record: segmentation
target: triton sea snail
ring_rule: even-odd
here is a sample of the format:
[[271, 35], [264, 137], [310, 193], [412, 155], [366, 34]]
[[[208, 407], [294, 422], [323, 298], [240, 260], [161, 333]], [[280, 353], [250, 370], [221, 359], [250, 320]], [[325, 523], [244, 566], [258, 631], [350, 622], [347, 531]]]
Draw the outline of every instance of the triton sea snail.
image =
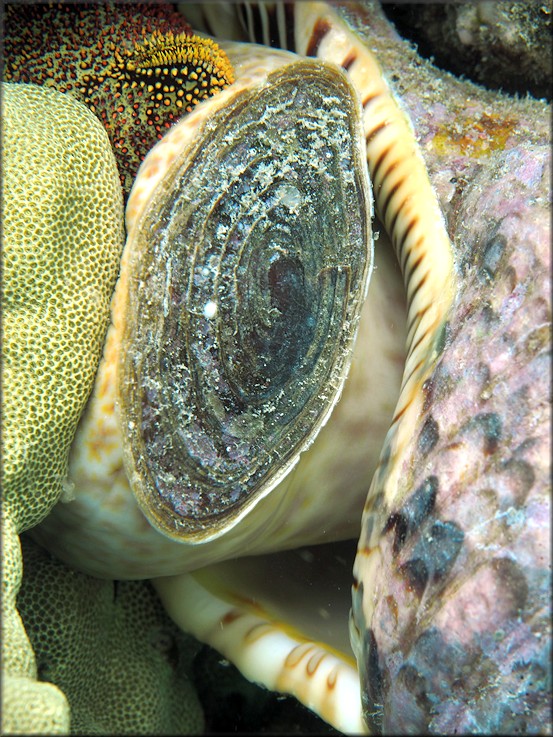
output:
[[[217, 13], [184, 5], [193, 18], [202, 17], [232, 64], [234, 81], [176, 123], [144, 159], [127, 202], [127, 236], [102, 360], [71, 451], [66, 497], [32, 534], [69, 564], [99, 577], [151, 578], [168, 612], [180, 626], [218, 648], [251, 679], [296, 696], [342, 732], [404, 732], [538, 731], [547, 727], [549, 561], [546, 354], [549, 343], [547, 292], [547, 196], [527, 194], [544, 191], [548, 133], [525, 130], [529, 149], [519, 154], [506, 100], [496, 103], [496, 119], [484, 111], [492, 96], [449, 80], [450, 100], [440, 100], [440, 78], [419, 68], [426, 95], [416, 108], [411, 91], [396, 79], [401, 105], [383, 77], [377, 53], [390, 65], [404, 48], [373, 7], [305, 2], [271, 7], [289, 51], [267, 48], [279, 35], [265, 39], [251, 22], [249, 39], [266, 45], [226, 42]], [[333, 609], [293, 580], [303, 566], [316, 570], [329, 592], [334, 566], [348, 571], [350, 548], [336, 547], [331, 561], [317, 544], [360, 536], [353, 569], [349, 650], [347, 604], [336, 641], [324, 629]], [[476, 118], [498, 128], [498, 149], [484, 152], [490, 172], [483, 224], [468, 224], [486, 170], [463, 137]], [[372, 198], [383, 233], [373, 254]], [[458, 115], [457, 136], [446, 137], [448, 106]], [[509, 179], [510, 209], [503, 205]], [[259, 16], [268, 23], [271, 5]]]

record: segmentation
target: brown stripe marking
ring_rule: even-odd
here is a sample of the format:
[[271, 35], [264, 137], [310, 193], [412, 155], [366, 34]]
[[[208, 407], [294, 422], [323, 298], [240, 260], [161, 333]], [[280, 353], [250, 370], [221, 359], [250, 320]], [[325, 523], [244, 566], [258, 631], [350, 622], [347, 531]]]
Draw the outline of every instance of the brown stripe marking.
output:
[[424, 240], [424, 234], [419, 237], [414, 245], [410, 249], [406, 249], [402, 256], [401, 265], [401, 273], [403, 274], [405, 273], [406, 263], [408, 259], [410, 254], [419, 248], [422, 244]]
[[327, 655], [324, 653], [317, 653], [311, 656], [306, 664], [305, 668], [306, 672], [310, 677], [314, 675], [320, 664], [324, 659]]
[[341, 65], [344, 70], [348, 71], [352, 64], [356, 61], [357, 57], [356, 51], [352, 50], [346, 57], [343, 61]]
[[331, 29], [330, 23], [323, 19], [318, 19], [316, 22], [305, 53], [306, 56], [311, 57], [316, 56], [320, 45], [325, 36]]
[[[426, 281], [428, 277], [429, 272], [426, 272], [415, 288], [410, 298], [411, 304], [415, 298], [416, 295], [420, 289], [424, 284]], [[414, 350], [414, 347], [411, 349]]]
[[404, 380], [404, 386], [406, 386], [413, 376], [424, 363], [424, 359], [421, 359], [413, 368], [410, 372], [408, 376]]
[[222, 618], [220, 622], [221, 628], [231, 624], [238, 619], [244, 615], [238, 610], [234, 609], [225, 614], [223, 618]]
[[[375, 548], [373, 546], [365, 545], [361, 548], [358, 548], [357, 553], [358, 555], [369, 556], [372, 554]], [[358, 583], [356, 579], [354, 583]]]
[[386, 170], [382, 176], [382, 184], [384, 183], [386, 179], [397, 166], [400, 163], [397, 159], [391, 163]]
[[[392, 146], [390, 145], [381, 153], [374, 165], [371, 175], [373, 182], [375, 181], [380, 167], [390, 151]], [[394, 162], [393, 166], [397, 165], [397, 162]]]
[[391, 426], [392, 426], [397, 423], [412, 403], [412, 395], [404, 406], [394, 417], [392, 421]]
[[327, 690], [332, 691], [335, 687], [337, 681], [337, 677], [338, 675], [336, 669], [332, 669], [334, 670], [327, 676]]
[[[424, 331], [424, 332], [418, 339], [414, 345], [410, 348], [411, 353], [413, 353], [420, 344], [427, 336], [429, 334], [429, 330], [428, 329]], [[409, 379], [410, 378], [413, 372], [409, 375]]]
[[429, 305], [427, 304], [415, 313], [411, 319], [408, 325], [407, 330], [407, 334], [409, 334], [416, 320], [419, 319], [419, 322], [429, 309]]
[[369, 103], [378, 98], [381, 94], [380, 92], [375, 92], [377, 93], [371, 92], [373, 93], [369, 93], [362, 101], [362, 105], [365, 109]]
[[[404, 179], [402, 178], [393, 186], [381, 206], [381, 214], [383, 218], [385, 217], [388, 206], [389, 207], [391, 200], [403, 183]], [[392, 228], [389, 229], [392, 231]]]
[[424, 258], [424, 254], [421, 253], [413, 264], [409, 267], [408, 271], [405, 271], [404, 276], [405, 283], [408, 284], [419, 266]]
[[[392, 218], [390, 222], [389, 228], [391, 233], [393, 233], [398, 218], [402, 210], [407, 203], [411, 195], [407, 195], [400, 204], [397, 208], [395, 213]], [[402, 184], [403, 182], [405, 180], [402, 180]]]
[[274, 630], [274, 626], [266, 622], [260, 622], [253, 625], [247, 632], [244, 636], [243, 639], [248, 645], [253, 644], [259, 640], [267, 634], [269, 634]]
[[[392, 198], [403, 184], [405, 183], [405, 177], [401, 177], [394, 185], [388, 193], [386, 198], [380, 207], [382, 211], [382, 218], [384, 219]], [[400, 211], [407, 201], [408, 197], [405, 197], [403, 201], [399, 207], [397, 207], [389, 226], [389, 230], [392, 236], [392, 239], [395, 244], [396, 239], [394, 237], [394, 226]]]
[[386, 120], [378, 125], [374, 128], [370, 132], [366, 134], [366, 144], [368, 145], [378, 133], [382, 131], [387, 125], [387, 124]]
[[[398, 253], [402, 253], [404, 248], [405, 242], [409, 234], [418, 222], [418, 216], [414, 215], [400, 238], [398, 238]], [[405, 269], [405, 263], [401, 263], [402, 271], [403, 273]]]

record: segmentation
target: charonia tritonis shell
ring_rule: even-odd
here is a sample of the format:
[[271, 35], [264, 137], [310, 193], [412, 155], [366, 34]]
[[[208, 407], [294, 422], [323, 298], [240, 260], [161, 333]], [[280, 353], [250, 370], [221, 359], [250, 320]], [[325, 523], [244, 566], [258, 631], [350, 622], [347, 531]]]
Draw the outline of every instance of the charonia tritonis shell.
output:
[[[337, 64], [315, 61], [299, 61], [294, 55], [250, 46], [240, 48], [224, 45], [235, 70], [235, 83], [211, 100], [204, 102], [170, 132], [149, 155], [137, 179], [127, 207], [128, 240], [122, 260], [120, 277], [113, 300], [112, 321], [94, 392], [77, 434], [71, 457], [70, 474], [75, 487], [75, 499], [69, 504], [58, 505], [35, 536], [68, 562], [96, 575], [136, 578], [177, 574], [239, 555], [268, 552], [321, 541], [350, 537], [358, 534], [363, 502], [394, 402], [399, 390], [400, 376], [403, 365], [403, 333], [400, 328], [390, 339], [388, 319], [401, 326], [404, 307], [401, 296], [387, 303], [382, 294], [391, 292], [398, 296], [398, 273], [383, 262], [379, 266], [379, 281], [366, 300], [366, 278], [370, 270], [370, 238], [369, 231], [372, 209], [367, 172], [371, 162], [370, 156], [367, 166], [367, 142], [362, 123], [362, 102]], [[143, 245], [137, 248], [144, 227], [158, 234], [160, 251], [164, 249], [163, 232], [172, 209], [164, 210], [168, 193], [161, 194], [165, 181], [174, 183], [179, 166], [186, 168], [183, 153], [194, 152], [200, 162], [203, 153], [198, 145], [198, 140], [205, 144], [202, 134], [212, 117], [219, 115], [222, 120], [228, 120], [228, 110], [235, 101], [238, 107], [249, 98], [271, 100], [274, 82], [279, 79], [287, 80], [288, 98], [303, 102], [294, 112], [301, 127], [310, 146], [308, 155], [303, 157], [307, 170], [318, 171], [323, 177], [311, 179], [309, 195], [313, 195], [321, 183], [325, 186], [319, 196], [320, 210], [299, 209], [301, 214], [311, 214], [307, 228], [332, 234], [333, 230], [347, 240], [347, 251], [355, 242], [360, 243], [366, 263], [357, 267], [358, 275], [347, 273], [349, 282], [347, 299], [353, 302], [337, 311], [343, 319], [339, 333], [333, 332], [346, 350], [342, 355], [336, 354], [338, 368], [327, 365], [325, 378], [334, 379], [318, 389], [320, 393], [329, 395], [332, 401], [338, 398], [346, 371], [346, 363], [355, 359], [357, 374], [367, 378], [372, 390], [363, 392], [362, 424], [349, 429], [338, 411], [334, 411], [324, 427], [331, 406], [320, 407], [320, 396], [315, 401], [314, 424], [322, 428], [316, 440], [302, 436], [299, 447], [304, 451], [293, 473], [283, 477], [297, 459], [292, 455], [283, 459], [275, 454], [272, 470], [273, 480], [256, 492], [245, 516], [241, 509], [227, 505], [227, 510], [217, 507], [207, 509], [209, 526], [203, 530], [201, 522], [195, 532], [178, 537], [177, 530], [186, 526], [168, 486], [160, 493], [155, 484], [159, 475], [152, 481], [143, 471], [149, 462], [158, 462], [156, 455], [147, 457], [152, 443], [133, 443], [131, 439], [135, 432], [141, 433], [143, 404], [141, 399], [129, 410], [127, 406], [129, 391], [133, 392], [133, 373], [140, 372], [149, 360], [155, 371], [161, 369], [171, 386], [183, 364], [178, 357], [172, 356], [173, 366], [163, 365], [155, 355], [160, 343], [149, 342], [151, 356], [147, 351], [133, 351], [132, 339], [139, 340], [156, 333], [163, 336], [171, 298], [182, 298], [183, 284], [173, 282], [173, 262], [166, 258], [165, 266], [156, 273], [148, 265]], [[199, 339], [202, 327], [228, 313], [228, 307], [213, 287], [218, 285], [216, 281], [206, 281], [210, 291], [201, 292], [201, 284], [194, 284], [195, 277], [210, 277], [204, 271], [206, 264], [202, 264], [199, 272], [193, 271], [183, 280], [188, 289], [201, 295], [192, 318], [201, 329], [194, 341], [201, 347], [199, 368], [205, 373], [219, 366], [210, 366], [211, 352]], [[350, 656], [337, 662], [324, 647], [325, 669], [321, 668], [317, 671], [320, 678], [330, 667], [329, 683], [340, 676], [341, 687], [333, 687], [334, 699], [330, 699], [327, 687], [313, 693], [317, 703], [327, 701], [330, 705], [345, 689], [357, 705], [350, 710], [355, 725], [362, 726], [359, 689], [351, 685], [357, 678]], [[296, 293], [304, 275], [319, 281], [319, 275], [332, 276], [333, 267], [324, 275], [325, 268], [304, 266], [299, 258], [271, 251], [271, 240], [267, 241], [269, 259], [264, 270], [251, 261], [254, 276], [266, 285], [273, 263], [283, 277], [289, 280]], [[286, 212], [287, 220], [280, 225], [282, 236], [290, 252], [294, 244], [289, 234], [290, 223], [296, 222], [293, 210], [302, 205], [301, 188], [296, 180], [291, 188], [288, 183], [278, 184], [269, 203], [276, 203], [276, 213]], [[320, 120], [328, 116], [330, 129], [340, 121], [345, 131], [342, 140], [342, 149], [333, 153], [320, 137]], [[170, 286], [157, 309], [150, 314], [155, 319], [142, 323], [138, 331], [132, 327], [133, 319], [139, 321], [147, 312], [150, 299], [159, 300], [159, 294], [148, 294], [145, 282], [161, 278], [161, 286]], [[300, 303], [290, 315], [291, 323], [284, 322], [284, 334], [297, 320], [301, 327], [311, 329], [309, 311], [302, 294]], [[328, 162], [341, 160], [349, 164], [341, 170], [339, 165], [334, 176], [341, 182], [340, 189], [333, 192], [323, 175]], [[157, 458], [164, 460], [164, 452], [171, 449], [173, 440], [157, 417], [153, 419], [159, 428]], [[352, 431], [355, 437], [371, 437], [375, 417], [381, 418], [382, 425], [374, 435], [375, 447], [368, 456], [362, 445], [352, 443]], [[293, 172], [287, 160], [297, 158], [293, 140], [288, 139], [288, 146], [281, 147], [282, 159], [276, 158], [286, 173]], [[233, 152], [238, 166], [256, 136], [239, 136]], [[277, 279], [265, 294], [277, 300], [268, 306], [284, 315], [286, 301], [279, 296]], [[274, 120], [270, 132], [272, 146], [277, 145], [281, 131], [286, 140], [286, 118]], [[351, 351], [353, 336], [358, 329], [359, 313], [362, 307], [367, 310], [362, 341], [357, 341], [355, 352]], [[165, 594], [161, 578], [158, 588], [169, 611], [176, 589], [168, 578], [164, 580], [174, 594]], [[215, 417], [223, 415], [216, 396], [209, 388], [208, 409]], [[218, 180], [221, 164], [211, 152], [211, 191]], [[262, 132], [267, 109], [257, 110], [257, 116], [244, 113], [244, 120], [258, 123]], [[383, 357], [379, 364], [384, 365], [382, 377], [375, 380], [371, 362], [371, 355]], [[313, 82], [317, 77], [325, 79], [324, 90], [313, 83], [302, 96], [297, 90], [303, 90], [306, 78]], [[228, 190], [224, 188], [211, 195], [217, 207], [221, 207]], [[313, 116], [309, 117], [309, 96], [312, 88], [318, 96]], [[129, 299], [141, 290], [146, 299], [129, 309]], [[270, 337], [270, 320], [261, 313], [259, 324]], [[351, 724], [341, 710], [336, 719], [325, 716], [338, 725]], [[138, 392], [160, 389], [141, 378]], [[332, 212], [333, 196], [339, 209], [332, 220], [325, 219], [325, 210]], [[251, 345], [263, 336], [250, 329], [245, 332]], [[263, 300], [253, 300], [249, 297], [252, 308], [263, 311], [267, 306]], [[334, 267], [334, 277], [339, 275], [338, 286], [351, 266], [344, 270]], [[400, 128], [400, 152], [395, 151], [393, 156], [401, 157], [405, 133]], [[212, 449], [205, 444], [202, 449], [204, 459], [211, 460]], [[196, 619], [183, 625], [199, 635]], [[384, 115], [391, 109], [384, 89], [381, 98], [388, 106], [379, 114]], [[386, 313], [386, 323], [374, 318], [376, 302], [377, 312]], [[349, 478], [348, 495], [343, 495], [343, 480], [346, 473]], [[186, 203], [186, 183], [181, 176], [180, 191]], [[296, 692], [296, 688], [281, 681], [279, 688]], [[248, 656], [248, 649], [241, 644], [236, 660], [242, 655]], [[254, 201], [250, 221], [262, 218], [261, 214], [257, 215]], [[332, 238], [334, 248], [346, 248], [346, 244]], [[300, 344], [300, 351], [310, 356], [306, 341]], [[173, 241], [184, 234], [177, 228], [172, 235]], [[354, 447], [358, 457], [350, 464], [350, 453]], [[198, 204], [200, 193], [193, 194], [193, 182], [191, 198]], [[382, 201], [383, 184], [377, 195], [377, 203]], [[263, 190], [263, 180], [258, 176], [256, 186]], [[361, 474], [354, 471], [355, 463], [364, 468]], [[294, 353], [288, 353], [288, 363], [295, 360]], [[165, 480], [173, 481], [170, 467]], [[308, 231], [304, 226], [303, 236], [309, 242]], [[193, 596], [198, 603], [202, 600], [196, 591]], [[309, 137], [309, 125], [317, 134]], [[178, 216], [178, 201], [172, 206]], [[289, 368], [281, 363], [284, 376]], [[232, 344], [232, 333], [224, 336]], [[296, 378], [302, 379], [301, 372], [295, 370]], [[245, 314], [245, 326], [252, 316]], [[257, 201], [259, 208], [264, 201], [261, 197]], [[299, 668], [303, 667], [301, 659], [296, 662]], [[318, 157], [324, 153], [324, 165]], [[357, 294], [351, 287], [357, 282]], [[172, 331], [181, 326], [174, 322]], [[336, 300], [331, 289], [331, 303]], [[350, 374], [350, 388], [355, 385]], [[271, 85], [265, 84], [271, 74]], [[263, 133], [259, 146], [267, 136]], [[147, 523], [140, 509], [152, 524]], [[220, 141], [226, 141], [224, 131]], [[142, 491], [153, 491], [152, 496], [147, 494]], [[180, 319], [189, 318], [185, 312]], [[237, 433], [241, 428], [235, 425], [234, 429]], [[274, 368], [280, 366], [276, 358]], [[381, 347], [387, 342], [387, 350]], [[240, 637], [235, 643], [243, 643]], [[335, 344], [327, 348], [334, 350]], [[163, 534], [156, 531], [159, 526]]]
[[[379, 259], [379, 282], [366, 293], [372, 261], [371, 198], [358, 100], [343, 72], [335, 66], [255, 45], [224, 44], [235, 71], [236, 83], [196, 107], [148, 154], [127, 204], [128, 237], [112, 308], [112, 322], [92, 397], [76, 435], [69, 470], [77, 494], [70, 504], [59, 504], [36, 535], [65, 559], [96, 575], [137, 578], [174, 574], [246, 552], [269, 552], [299, 544], [356, 536], [365, 495], [398, 390], [403, 362], [403, 290], [392, 258]], [[213, 473], [199, 499], [179, 494], [191, 475], [193, 484]], [[348, 390], [329, 417], [352, 361]], [[185, 475], [170, 466], [180, 444], [188, 459], [178, 458]], [[193, 418], [190, 406], [203, 399], [206, 417]], [[346, 468], [353, 491], [344, 498], [342, 479]], [[234, 497], [249, 486], [252, 493], [238, 501]], [[374, 316], [385, 313], [395, 330]], [[226, 272], [221, 261], [223, 254], [231, 262]], [[178, 386], [186, 393], [186, 402], [179, 401]], [[385, 357], [373, 366], [374, 353]], [[360, 405], [356, 390], [366, 398]]]
[[[408, 340], [409, 354], [400, 398], [373, 487], [372, 501], [379, 499], [392, 507], [397, 500], [399, 463], [413, 426], [408, 420], [418, 415], [423, 397], [421, 389], [443, 345], [443, 327], [456, 287], [451, 248], [438, 205], [408, 123], [398, 112], [370, 54], [363, 45], [350, 38], [344, 43], [344, 30], [327, 7], [312, 3], [298, 5], [307, 18], [296, 26], [305, 34], [298, 43], [298, 50], [333, 61], [345, 68], [357, 87], [365, 110], [363, 115], [369, 167], [375, 188], [376, 207], [392, 237], [405, 278], [408, 301]], [[370, 587], [373, 577], [376, 546], [370, 544], [381, 529], [364, 525], [356, 568], [353, 639], [366, 683], [364, 691], [366, 713], [372, 720], [379, 699], [378, 680], [371, 677], [379, 670], [375, 645], [368, 627], [374, 603]], [[182, 545], [181, 565], [194, 567], [202, 563], [196, 552], [200, 547], [216, 557], [202, 559], [208, 562], [219, 557], [230, 557], [238, 548], [229, 544], [233, 535], [242, 535], [242, 551], [259, 552], [258, 537], [276, 546], [290, 544], [293, 537], [279, 537], [271, 514], [283, 507], [268, 499], [285, 499], [287, 486], [282, 485], [277, 492], [262, 499], [244, 520], [259, 525], [252, 535], [236, 532], [242, 526], [236, 525], [218, 539], [190, 548]], [[204, 575], [180, 576], [174, 581], [160, 579], [156, 584], [169, 611], [190, 630], [213, 641], [219, 629], [226, 640], [216, 643], [222, 652], [229, 652], [233, 622], [244, 621], [234, 610], [223, 614], [218, 608], [209, 623], [195, 611], [191, 599], [199, 601], [198, 588], [187, 589], [179, 598], [177, 591], [180, 583], [214, 582], [209, 568]], [[320, 660], [323, 656], [306, 647], [293, 658], [285, 658], [285, 668], [302, 671], [301, 689], [307, 688], [311, 669], [321, 675]], [[126, 565], [131, 558], [137, 562], [131, 575], [146, 575], [149, 566], [140, 555], [146, 546], [143, 539], [126, 553]], [[237, 663], [248, 650], [254, 629], [261, 626], [259, 622], [247, 629], [233, 660]], [[286, 526], [293, 527], [303, 506], [290, 507]], [[262, 525], [255, 513], [263, 507], [270, 514]], [[367, 506], [364, 522], [371, 522], [372, 502]], [[211, 543], [221, 543], [225, 552], [214, 553]], [[334, 523], [326, 513], [323, 534]], [[431, 505], [433, 488], [429, 488], [424, 509]], [[300, 476], [301, 462], [287, 479]], [[101, 553], [106, 560], [114, 558], [112, 549]], [[401, 541], [401, 524], [396, 523], [396, 538]], [[310, 530], [302, 530], [300, 540], [307, 541]], [[340, 513], [340, 504], [333, 503], [332, 515]], [[168, 566], [169, 551], [167, 547], [163, 565]], [[158, 549], [160, 567], [163, 546], [160, 542]], [[306, 459], [318, 440], [302, 455]], [[318, 454], [318, 465], [324, 466], [325, 459]], [[275, 687], [286, 689], [280, 679]], [[132, 523], [127, 538], [133, 539]], [[208, 314], [214, 315], [214, 306], [209, 306]], [[257, 628], [256, 642], [263, 638]], [[145, 186], [144, 176], [136, 185]], [[117, 564], [121, 571], [123, 564], [119, 557]], [[329, 673], [328, 687], [334, 683]], [[427, 275], [431, 263], [432, 279]], [[331, 419], [318, 437], [330, 426]], [[111, 523], [116, 521], [110, 511]], [[101, 566], [97, 559], [92, 565]], [[328, 650], [324, 657], [328, 663]]]

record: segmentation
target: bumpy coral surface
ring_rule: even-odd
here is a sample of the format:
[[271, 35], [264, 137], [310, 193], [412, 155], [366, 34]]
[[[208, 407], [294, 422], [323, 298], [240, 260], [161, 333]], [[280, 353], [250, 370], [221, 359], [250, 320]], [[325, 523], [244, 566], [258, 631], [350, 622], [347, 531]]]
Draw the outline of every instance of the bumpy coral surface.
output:
[[67, 697], [71, 708], [71, 734], [181, 734], [201, 732], [203, 725], [202, 711], [189, 676], [192, 658], [199, 646], [193, 639], [185, 635], [170, 621], [151, 586], [146, 582], [118, 582], [99, 580], [71, 570], [44, 551], [27, 536], [22, 536], [22, 545], [26, 575], [17, 600], [19, 610], [35, 652], [40, 679], [57, 683]]
[[64, 491], [71, 493], [65, 483], [68, 451], [79, 418], [91, 388], [103, 344], [123, 240], [122, 196], [115, 162], [105, 130], [85, 106], [69, 96], [32, 85], [3, 84], [4, 130], [2, 158], [4, 210], [3, 223], [3, 464], [4, 504], [19, 532], [40, 522]]
[[152, 5], [140, 4], [117, 5], [103, 4], [9, 5], [6, 22], [6, 58], [5, 77], [8, 81], [41, 84], [74, 95], [88, 106], [104, 124], [116, 155], [124, 191], [128, 193], [141, 160], [159, 137], [188, 109], [233, 81], [232, 70], [226, 56], [213, 41], [192, 36], [188, 24], [164, 2]]
[[16, 608], [16, 596], [21, 584], [22, 574], [22, 557], [20, 544], [15, 527], [6, 515], [2, 514], [2, 672], [1, 689], [2, 693], [1, 726], [2, 733], [25, 734], [66, 734], [69, 729], [69, 705], [63, 693], [54, 684], [38, 682], [36, 660], [19, 614]]

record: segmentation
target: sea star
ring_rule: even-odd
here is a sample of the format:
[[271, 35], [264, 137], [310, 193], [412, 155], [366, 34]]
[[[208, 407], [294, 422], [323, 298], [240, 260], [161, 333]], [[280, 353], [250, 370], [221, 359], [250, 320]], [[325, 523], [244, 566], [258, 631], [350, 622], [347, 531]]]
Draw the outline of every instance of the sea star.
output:
[[38, 5], [8, 6], [6, 24], [6, 56], [5, 77], [7, 81], [39, 84], [72, 94], [86, 104], [100, 119], [106, 128], [116, 156], [124, 192], [128, 194], [141, 161], [152, 146], [185, 111], [191, 111], [196, 104], [233, 82], [233, 72], [225, 53], [212, 41], [192, 34], [190, 27], [182, 17], [164, 4], [150, 5], [83, 5], [59, 4], [54, 6]]

